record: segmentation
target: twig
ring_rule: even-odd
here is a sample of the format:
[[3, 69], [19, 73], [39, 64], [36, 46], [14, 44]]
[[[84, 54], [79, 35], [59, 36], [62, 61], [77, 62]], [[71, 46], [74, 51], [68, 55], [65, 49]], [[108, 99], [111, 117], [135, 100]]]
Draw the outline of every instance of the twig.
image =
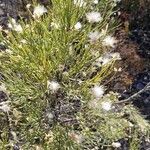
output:
[[135, 100], [139, 97], [140, 97], [140, 94], [148, 90], [150, 90], [150, 81], [143, 89], [138, 92], [134, 94], [128, 98], [124, 100], [118, 101], [120, 102], [116, 102], [113, 104], [120, 104], [129, 103]]

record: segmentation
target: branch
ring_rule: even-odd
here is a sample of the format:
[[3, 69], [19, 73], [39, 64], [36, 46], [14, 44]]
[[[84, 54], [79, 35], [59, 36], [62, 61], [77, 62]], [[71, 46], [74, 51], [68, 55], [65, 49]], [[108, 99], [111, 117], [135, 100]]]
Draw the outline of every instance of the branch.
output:
[[124, 100], [118, 101], [120, 102], [116, 102], [113, 104], [121, 104], [133, 102], [134, 100], [138, 100], [136, 99], [140, 97], [140, 93], [141, 94], [146, 91], [149, 90], [150, 90], [150, 81], [143, 89], [138, 92], [134, 94], [130, 97]]

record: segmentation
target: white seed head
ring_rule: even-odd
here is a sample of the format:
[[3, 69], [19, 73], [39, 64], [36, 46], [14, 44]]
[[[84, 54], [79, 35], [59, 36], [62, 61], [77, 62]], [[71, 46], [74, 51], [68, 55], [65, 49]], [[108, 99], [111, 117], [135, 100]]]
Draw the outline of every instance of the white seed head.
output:
[[90, 32], [88, 36], [90, 40], [91, 43], [93, 43], [97, 41], [101, 36], [100, 32], [96, 31], [92, 32]]
[[93, 0], [94, 5], [95, 4], [98, 4], [99, 0]]
[[0, 108], [1, 110], [5, 112], [9, 112], [10, 110], [10, 106], [7, 104], [5, 103], [1, 105]]
[[18, 32], [22, 32], [23, 31], [22, 26], [15, 21], [16, 20], [12, 18], [10, 23], [8, 23], [8, 27], [13, 30]]
[[102, 109], [106, 111], [107, 111], [111, 110], [111, 106], [112, 106], [110, 102], [102, 102], [101, 105], [102, 105]]
[[22, 30], [23, 30], [21, 25], [19, 24], [17, 24], [14, 29], [14, 30], [18, 32], [22, 32]]
[[119, 142], [113, 142], [112, 145], [114, 148], [117, 148], [121, 147], [121, 143]]
[[101, 98], [102, 97], [104, 93], [104, 89], [103, 86], [96, 86], [92, 88], [92, 92], [93, 96], [97, 98]]
[[92, 23], [99, 22], [102, 20], [101, 14], [98, 12], [90, 12], [86, 14], [86, 19], [87, 17], [88, 22]]
[[49, 90], [53, 92], [57, 92], [60, 87], [59, 83], [55, 81], [47, 81], [47, 86], [48, 90]]
[[114, 37], [110, 36], [106, 36], [103, 41], [102, 43], [104, 46], [108, 46], [114, 48], [116, 43], [117, 43], [117, 41]]
[[43, 14], [47, 12], [47, 10], [43, 5], [39, 5], [35, 7], [33, 13], [33, 17], [36, 18], [37, 17], [38, 18], [43, 15]]
[[82, 24], [79, 22], [77, 22], [74, 27], [77, 31], [78, 30], [82, 28]]

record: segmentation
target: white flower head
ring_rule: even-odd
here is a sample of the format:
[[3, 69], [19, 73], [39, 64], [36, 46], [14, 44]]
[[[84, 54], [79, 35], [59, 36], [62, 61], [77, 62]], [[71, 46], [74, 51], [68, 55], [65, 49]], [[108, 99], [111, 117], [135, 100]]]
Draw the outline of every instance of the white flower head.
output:
[[92, 23], [99, 22], [102, 20], [101, 14], [98, 12], [93, 12], [95, 11], [91, 12], [90, 12], [86, 14], [86, 19], [87, 17], [88, 22]]
[[60, 87], [59, 83], [55, 81], [47, 81], [47, 86], [48, 90], [49, 90], [53, 92], [57, 92]]
[[92, 93], [95, 98], [101, 98], [103, 96], [104, 92], [105, 91], [103, 86], [94, 86], [92, 89]]
[[102, 43], [103, 43], [104, 46], [108, 46], [114, 48], [116, 43], [117, 43], [117, 40], [113, 37], [108, 35], [108, 36], [105, 37]]
[[13, 30], [18, 32], [22, 32], [23, 30], [21, 25], [17, 23], [15, 19], [12, 18], [10, 23], [8, 23], [8, 27]]
[[95, 4], [98, 4], [99, 0], [93, 0], [94, 5]]
[[0, 109], [4, 112], [9, 112], [10, 111], [10, 107], [7, 103], [3, 103], [0, 107]]
[[18, 32], [22, 32], [22, 30], [23, 30], [21, 25], [19, 24], [17, 24], [14, 29], [14, 30]]
[[33, 13], [33, 17], [36, 18], [37, 17], [38, 18], [43, 15], [43, 14], [47, 12], [47, 10], [43, 5], [39, 5], [35, 7]]
[[77, 22], [74, 27], [77, 31], [78, 30], [82, 28], [82, 24], [79, 22]]
[[106, 111], [112, 110], [111, 109], [112, 104], [109, 102], [102, 102], [101, 105], [102, 105], [102, 109], [104, 109]]
[[82, 7], [86, 6], [86, 2], [83, 0], [74, 0], [74, 5], [79, 6], [77, 7]]
[[97, 41], [101, 36], [100, 32], [96, 31], [92, 32], [90, 32], [88, 36], [90, 40], [91, 43], [93, 43]]
[[119, 142], [113, 142], [112, 145], [114, 148], [117, 148], [121, 147], [121, 143]]

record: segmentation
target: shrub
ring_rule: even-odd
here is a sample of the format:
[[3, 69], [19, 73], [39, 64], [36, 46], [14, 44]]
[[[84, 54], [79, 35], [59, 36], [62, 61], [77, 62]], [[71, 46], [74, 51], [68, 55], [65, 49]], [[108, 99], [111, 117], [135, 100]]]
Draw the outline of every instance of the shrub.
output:
[[[2, 119], [6, 114], [8, 123], [6, 126], [3, 122], [1, 129], [2, 133], [1, 148], [14, 147], [19, 145], [23, 149], [54, 149], [58, 150], [85, 149], [104, 149], [109, 147], [122, 146], [118, 143], [120, 139], [131, 139], [133, 144], [136, 136], [139, 140], [141, 134], [147, 135], [148, 128], [149, 124], [144, 120], [132, 105], [121, 105], [117, 104], [118, 98], [118, 94], [107, 90], [105, 86], [106, 78], [113, 75], [113, 70], [115, 62], [120, 59], [119, 53], [112, 53], [117, 41], [112, 35], [114, 30], [118, 24], [113, 17], [114, 9], [116, 2], [111, 0], [104, 0], [97, 3], [97, 1], [86, 1], [56, 0], [52, 0], [52, 4], [48, 9], [40, 5], [36, 5], [29, 20], [17, 22], [11, 18], [8, 26], [12, 31], [2, 31], [1, 38], [1, 42], [8, 49], [0, 54], [1, 61], [0, 64], [2, 79], [1, 91], [7, 93], [8, 99], [0, 108], [5, 113], [1, 113]], [[30, 7], [28, 4], [28, 11], [30, 11]]]

